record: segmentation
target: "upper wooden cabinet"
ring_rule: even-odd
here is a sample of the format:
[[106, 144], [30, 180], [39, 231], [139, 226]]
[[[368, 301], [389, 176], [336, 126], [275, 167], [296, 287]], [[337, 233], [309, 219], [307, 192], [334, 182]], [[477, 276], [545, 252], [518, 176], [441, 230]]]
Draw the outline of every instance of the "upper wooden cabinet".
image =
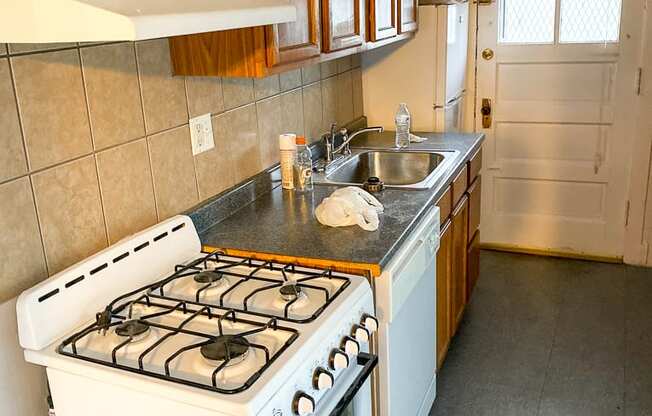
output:
[[410, 31], [416, 30], [417, 0], [291, 0], [297, 8], [297, 18], [296, 22], [171, 37], [169, 41], [174, 75], [197, 76], [248, 77], [263, 77], [310, 64], [314, 64], [379, 47], [411, 36]]
[[279, 65], [303, 60], [319, 56], [321, 53], [321, 36], [320, 11], [319, 0], [292, 0], [297, 10], [297, 22], [285, 23], [266, 27], [266, 42], [269, 46], [269, 53], [277, 55], [271, 57], [270, 62], [274, 65]]
[[398, 8], [398, 33], [403, 33], [416, 31], [418, 27], [418, 0], [398, 0], [400, 4]]
[[396, 36], [398, 32], [397, 15], [398, 15], [397, 4], [398, 0], [369, 0], [369, 39], [372, 41], [377, 41]]
[[323, 45], [323, 51], [326, 53], [362, 45], [365, 39], [365, 4], [364, 0], [322, 0]]

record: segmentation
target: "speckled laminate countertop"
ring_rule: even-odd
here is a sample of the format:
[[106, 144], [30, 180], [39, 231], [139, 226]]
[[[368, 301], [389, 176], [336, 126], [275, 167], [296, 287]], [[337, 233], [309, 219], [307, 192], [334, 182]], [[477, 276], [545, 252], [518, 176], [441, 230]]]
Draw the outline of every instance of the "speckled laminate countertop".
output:
[[[319, 224], [314, 215], [314, 210], [322, 200], [339, 187], [329, 185], [315, 185], [314, 193], [306, 194], [284, 191], [279, 186], [259, 196], [249, 204], [244, 206], [225, 219], [200, 231], [200, 240], [206, 246], [296, 257], [310, 258], [386, 266], [421, 217], [439, 198], [466, 162], [482, 144], [484, 136], [480, 134], [446, 134], [420, 133], [427, 141], [409, 146], [413, 150], [456, 150], [461, 151], [451, 167], [431, 189], [421, 190], [387, 189], [376, 196], [385, 207], [385, 211], [380, 217], [380, 228], [374, 232], [367, 232], [356, 226], [341, 228], [332, 228]], [[387, 132], [379, 134], [371, 134], [355, 139], [354, 147], [383, 149], [393, 147], [394, 133]]]

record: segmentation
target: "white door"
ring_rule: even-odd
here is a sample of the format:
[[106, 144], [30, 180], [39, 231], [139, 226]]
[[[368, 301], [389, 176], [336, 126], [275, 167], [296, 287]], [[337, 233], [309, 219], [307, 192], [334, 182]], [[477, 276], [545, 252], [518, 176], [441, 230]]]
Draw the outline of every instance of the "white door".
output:
[[[478, 6], [477, 109], [476, 130], [488, 135], [484, 150], [482, 234], [483, 244], [622, 258], [625, 219], [628, 148], [622, 135], [627, 103], [634, 93], [635, 55], [621, 38], [631, 38], [627, 31], [638, 23], [628, 22], [629, 10], [635, 2], [640, 7], [642, 2], [626, 0], [621, 19], [621, 0], [495, 0], [490, 4]], [[483, 128], [481, 114], [482, 98], [491, 99], [492, 123], [490, 128]]]

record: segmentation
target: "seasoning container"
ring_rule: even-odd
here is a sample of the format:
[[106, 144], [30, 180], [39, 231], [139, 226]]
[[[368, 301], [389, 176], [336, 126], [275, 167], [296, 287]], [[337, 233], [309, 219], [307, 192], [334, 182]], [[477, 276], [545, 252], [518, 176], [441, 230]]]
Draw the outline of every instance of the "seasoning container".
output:
[[282, 183], [282, 189], [294, 189], [294, 176], [293, 174], [294, 164], [296, 157], [296, 134], [281, 134], [279, 137], [280, 159], [280, 163]]

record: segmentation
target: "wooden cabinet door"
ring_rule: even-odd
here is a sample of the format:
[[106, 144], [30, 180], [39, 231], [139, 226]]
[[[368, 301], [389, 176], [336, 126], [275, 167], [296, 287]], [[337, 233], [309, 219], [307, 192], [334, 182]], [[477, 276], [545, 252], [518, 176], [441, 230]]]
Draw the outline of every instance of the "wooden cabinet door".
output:
[[369, 39], [372, 41], [377, 41], [396, 36], [398, 32], [397, 27], [397, 2], [401, 0], [369, 0]]
[[477, 176], [471, 185], [468, 190], [469, 200], [469, 214], [468, 241], [470, 243], [480, 226], [481, 214], [481, 194], [482, 176]]
[[454, 210], [452, 216], [453, 235], [452, 252], [451, 291], [451, 334], [455, 333], [463, 314], [467, 298], [466, 287], [467, 251], [468, 209], [468, 197], [464, 196]]
[[282, 64], [299, 61], [314, 57], [319, 56], [321, 52], [321, 42], [319, 0], [292, 0], [297, 10], [297, 21], [268, 26], [267, 32], [268, 54], [272, 55], [268, 60], [277, 65]]
[[365, 23], [364, 0], [322, 0], [323, 43], [323, 48], [324, 52], [330, 52], [362, 45], [364, 41], [365, 33]]
[[418, 0], [399, 0], [398, 15], [398, 32], [403, 33], [416, 31], [418, 27]]
[[468, 247], [467, 254], [467, 282], [466, 284], [467, 288], [466, 303], [470, 301], [473, 291], [479, 278], [480, 270], [480, 231], [475, 233]]
[[437, 291], [436, 295], [437, 303], [437, 315], [436, 319], [437, 327], [437, 368], [439, 369], [443, 363], [449, 347], [451, 336], [451, 284], [450, 280], [451, 276], [452, 244], [452, 231], [451, 220], [445, 222], [441, 229], [440, 240], [440, 247], [437, 256]]

